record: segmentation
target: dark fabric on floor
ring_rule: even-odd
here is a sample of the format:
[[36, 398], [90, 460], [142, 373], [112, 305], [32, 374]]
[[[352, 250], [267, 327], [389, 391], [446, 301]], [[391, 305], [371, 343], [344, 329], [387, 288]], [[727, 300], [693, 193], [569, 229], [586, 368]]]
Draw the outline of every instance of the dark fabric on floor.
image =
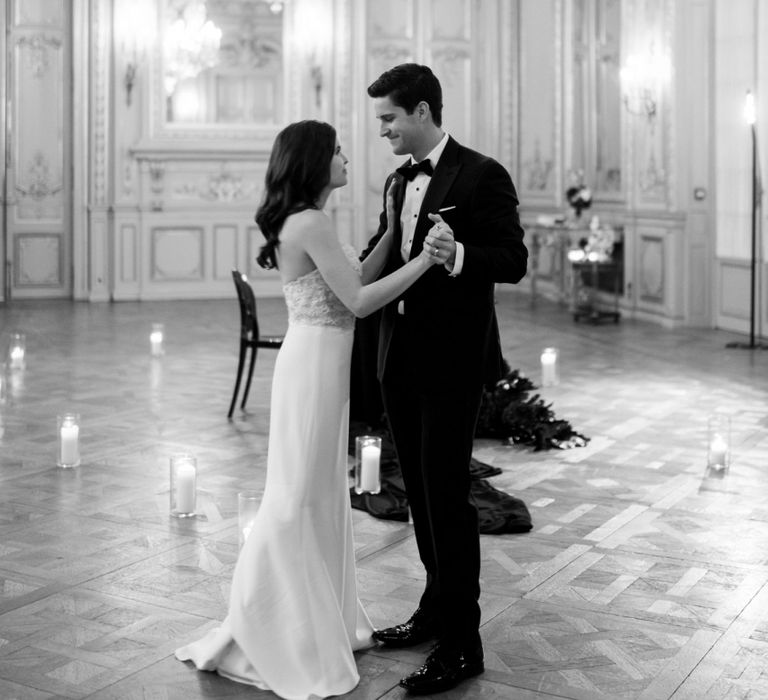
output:
[[[493, 487], [486, 479], [501, 473], [500, 469], [479, 461], [473, 458], [470, 465], [471, 481], [470, 498], [478, 510], [479, 530], [481, 534], [504, 534], [529, 532], [533, 527], [530, 513], [523, 501]], [[355, 455], [355, 436], [365, 434], [379, 435], [382, 439], [381, 476], [381, 491], [377, 494], [358, 494], [351, 487], [350, 495], [353, 508], [365, 511], [377, 518], [404, 522], [408, 521], [408, 501], [399, 465], [388, 430], [384, 428], [374, 428], [364, 423], [353, 421], [350, 426], [350, 454]]]

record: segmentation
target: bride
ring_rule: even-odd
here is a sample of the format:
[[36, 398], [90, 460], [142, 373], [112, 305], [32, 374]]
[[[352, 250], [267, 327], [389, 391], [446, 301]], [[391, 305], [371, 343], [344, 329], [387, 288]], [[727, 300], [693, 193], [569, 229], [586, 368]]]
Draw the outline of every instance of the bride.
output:
[[434, 265], [443, 262], [435, 245], [441, 233], [433, 229], [419, 254], [397, 271], [376, 281], [400, 227], [392, 214], [399, 178], [387, 189], [387, 231], [361, 264], [350, 247], [342, 247], [323, 208], [331, 192], [347, 183], [346, 163], [333, 127], [315, 120], [290, 124], [277, 136], [267, 169], [264, 196], [255, 218], [267, 240], [257, 260], [265, 268], [279, 268], [288, 311], [289, 327], [277, 357], [272, 384], [266, 484], [257, 519], [241, 551], [234, 571], [227, 618], [205, 637], [176, 651], [177, 658], [231, 679], [272, 691], [283, 698], [297, 700], [342, 694], [353, 690], [359, 680], [353, 652], [373, 645], [371, 624], [358, 598], [347, 474], [347, 456], [350, 365], [355, 317], [363, 317], [395, 299]]

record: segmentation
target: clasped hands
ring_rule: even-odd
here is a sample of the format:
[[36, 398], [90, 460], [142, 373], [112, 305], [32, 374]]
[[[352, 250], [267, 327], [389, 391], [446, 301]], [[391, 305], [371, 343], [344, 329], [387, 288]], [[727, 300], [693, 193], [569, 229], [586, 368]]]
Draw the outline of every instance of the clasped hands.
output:
[[[452, 230], [439, 213], [427, 213], [428, 217], [433, 223], [425, 238], [422, 249], [431, 264], [448, 264], [453, 266], [455, 260], [456, 246]], [[387, 232], [391, 233], [395, 216], [394, 193], [399, 183], [394, 178], [387, 191], [386, 204], [388, 227]]]
[[435, 224], [430, 229], [427, 234], [424, 241], [424, 249], [432, 258], [436, 264], [446, 264], [453, 265], [455, 260], [456, 246], [452, 230], [448, 224], [444, 221], [439, 213], [430, 213], [426, 216]]

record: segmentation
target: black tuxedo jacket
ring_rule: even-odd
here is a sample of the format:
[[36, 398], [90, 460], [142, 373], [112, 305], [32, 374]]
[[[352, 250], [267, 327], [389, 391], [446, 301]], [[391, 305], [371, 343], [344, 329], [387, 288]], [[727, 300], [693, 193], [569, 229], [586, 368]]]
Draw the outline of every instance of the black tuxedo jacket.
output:
[[[489, 383], [497, 381], [502, 375], [502, 358], [497, 321], [494, 309], [494, 283], [518, 283], [526, 273], [528, 252], [523, 242], [524, 233], [520, 224], [516, 190], [506, 169], [495, 160], [462, 146], [450, 136], [426, 191], [415, 230], [411, 256], [418, 255], [426, 234], [433, 224], [427, 215], [449, 205], [455, 208], [440, 215], [450, 225], [456, 241], [463, 243], [465, 253], [461, 275], [452, 278], [443, 266], [433, 266], [400, 297], [382, 309], [379, 337], [377, 376], [381, 381], [388, 370], [389, 351], [394, 332], [406, 332], [409, 357], [426, 368], [420, 375], [426, 385], [435, 383], [450, 387], [461, 381]], [[405, 183], [401, 182], [395, 195], [397, 220], [391, 251], [382, 276], [402, 265], [400, 219]], [[377, 235], [371, 241], [372, 246], [387, 228], [386, 211], [384, 206]], [[386, 179], [385, 194], [393, 178], [404, 179], [394, 172]], [[398, 303], [403, 300], [404, 315], [398, 316]]]

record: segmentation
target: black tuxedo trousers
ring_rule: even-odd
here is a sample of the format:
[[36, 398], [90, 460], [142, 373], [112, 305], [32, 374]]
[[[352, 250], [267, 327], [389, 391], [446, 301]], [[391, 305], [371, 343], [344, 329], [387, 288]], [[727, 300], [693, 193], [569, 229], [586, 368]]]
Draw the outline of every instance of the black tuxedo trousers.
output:
[[419, 373], [429, 372], [413, 356], [407, 340], [410, 336], [407, 317], [400, 317], [394, 328], [387, 369], [382, 379], [382, 394], [409, 501], [419, 555], [426, 572], [426, 586], [419, 605], [434, 617], [441, 629], [441, 642], [460, 649], [474, 650], [480, 646], [479, 628], [480, 620], [479, 594], [480, 554], [477, 510], [470, 500], [470, 463], [475, 430], [482, 393], [482, 383], [457, 381], [455, 377], [443, 377], [443, 383], [420, 381]]

